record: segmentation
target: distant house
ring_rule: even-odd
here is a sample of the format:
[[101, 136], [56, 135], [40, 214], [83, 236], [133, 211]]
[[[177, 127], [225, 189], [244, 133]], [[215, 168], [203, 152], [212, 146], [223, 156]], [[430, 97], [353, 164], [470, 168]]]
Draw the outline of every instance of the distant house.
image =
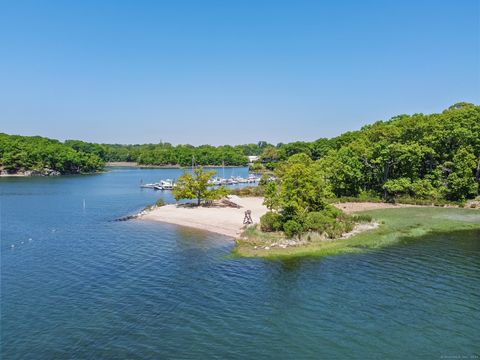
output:
[[259, 159], [259, 156], [248, 156], [249, 163], [251, 164]]

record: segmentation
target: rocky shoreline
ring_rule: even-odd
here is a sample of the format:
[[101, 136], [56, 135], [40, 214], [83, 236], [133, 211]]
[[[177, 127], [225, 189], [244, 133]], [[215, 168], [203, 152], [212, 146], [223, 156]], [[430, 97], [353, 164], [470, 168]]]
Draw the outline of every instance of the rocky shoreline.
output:
[[21, 170], [13, 172], [11, 172], [8, 170], [0, 169], [0, 176], [5, 177], [18, 177], [45, 176], [60, 176], [61, 174], [59, 171], [47, 168], [44, 168], [40, 170]]

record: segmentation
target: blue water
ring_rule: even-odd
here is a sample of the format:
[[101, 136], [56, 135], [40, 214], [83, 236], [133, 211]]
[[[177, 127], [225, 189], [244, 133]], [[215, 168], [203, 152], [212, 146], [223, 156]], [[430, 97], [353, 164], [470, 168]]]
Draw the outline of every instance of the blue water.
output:
[[[28, 178], [0, 179], [1, 297], [1, 359], [315, 359], [408, 359], [471, 356], [480, 352], [480, 232], [471, 232], [430, 236], [369, 253], [322, 258], [308, 258], [285, 261], [227, 258], [233, 245], [231, 240], [222, 236], [166, 224], [142, 221], [112, 222], [115, 218], [135, 212], [162, 196], [170, 202], [172, 195], [139, 188], [140, 178], [145, 182], [178, 177], [179, 170], [114, 168], [112, 172], [97, 175], [53, 178]], [[226, 175], [246, 175], [247, 169], [225, 169]]]

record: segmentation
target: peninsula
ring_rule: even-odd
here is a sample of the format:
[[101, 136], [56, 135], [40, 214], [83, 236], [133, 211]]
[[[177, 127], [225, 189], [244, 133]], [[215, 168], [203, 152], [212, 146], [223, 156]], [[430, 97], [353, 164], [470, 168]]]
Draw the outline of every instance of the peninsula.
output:
[[[318, 237], [288, 239], [278, 233], [266, 236], [258, 231], [261, 217], [269, 211], [263, 204], [264, 199], [260, 197], [240, 197], [232, 195], [227, 199], [241, 207], [237, 208], [219, 205], [213, 206], [190, 206], [171, 204], [155, 208], [140, 215], [141, 221], [157, 221], [222, 234], [235, 240], [234, 254], [238, 256], [255, 257], [322, 256], [361, 251], [391, 245], [403, 239], [421, 236], [436, 232], [469, 231], [480, 231], [480, 207], [470, 208], [422, 206], [407, 204], [393, 204], [373, 202], [362, 202], [338, 203], [334, 206], [351, 215], [359, 214], [372, 217], [371, 223], [366, 225], [359, 224], [350, 231], [335, 239]], [[243, 221], [246, 210], [251, 210], [253, 224], [245, 225]]]
[[250, 210], [254, 223], [259, 223], [260, 219], [268, 210], [263, 204], [263, 198], [257, 197], [246, 197], [242, 198], [235, 196], [229, 196], [229, 200], [239, 205], [239, 208], [233, 207], [218, 206], [198, 207], [181, 206], [173, 204], [157, 207], [141, 216], [142, 220], [150, 220], [164, 222], [208, 231], [224, 235], [233, 238], [240, 238], [244, 226], [243, 221], [246, 210]]

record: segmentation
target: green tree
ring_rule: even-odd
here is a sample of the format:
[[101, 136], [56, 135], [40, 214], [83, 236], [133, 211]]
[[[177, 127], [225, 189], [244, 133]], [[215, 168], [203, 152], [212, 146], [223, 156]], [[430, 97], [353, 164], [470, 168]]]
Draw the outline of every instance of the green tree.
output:
[[224, 196], [228, 193], [224, 187], [216, 188], [211, 188], [207, 182], [215, 175], [215, 170], [208, 171], [204, 171], [202, 167], [194, 169], [193, 173], [187, 172], [180, 176], [175, 185], [176, 185], [173, 190], [173, 194], [176, 200], [187, 199], [197, 199], [197, 205], [200, 205], [204, 201], [212, 201], [220, 198]]
[[317, 162], [316, 166], [328, 181], [332, 188], [332, 190], [336, 196], [356, 196], [359, 194], [364, 183], [364, 167], [358, 155], [349, 147], [343, 147], [340, 149], [331, 151], [325, 156]]
[[326, 198], [331, 196], [330, 188], [323, 177], [312, 164], [312, 161], [305, 153], [293, 155], [277, 172], [278, 181], [272, 184], [266, 191], [265, 196], [265, 204], [274, 210], [277, 210], [288, 220], [298, 217], [303, 218], [308, 212], [323, 210], [327, 204]]
[[453, 171], [447, 176], [447, 198], [454, 200], [463, 200], [476, 194], [478, 190], [478, 184], [474, 175], [474, 171], [477, 165], [475, 156], [467, 148], [461, 147], [455, 154], [453, 160]]
[[279, 199], [277, 191], [277, 185], [275, 182], [271, 181], [272, 182], [267, 182], [264, 186], [265, 188], [263, 205], [264, 205], [270, 210], [275, 209], [273, 208], [278, 208], [279, 203]]

